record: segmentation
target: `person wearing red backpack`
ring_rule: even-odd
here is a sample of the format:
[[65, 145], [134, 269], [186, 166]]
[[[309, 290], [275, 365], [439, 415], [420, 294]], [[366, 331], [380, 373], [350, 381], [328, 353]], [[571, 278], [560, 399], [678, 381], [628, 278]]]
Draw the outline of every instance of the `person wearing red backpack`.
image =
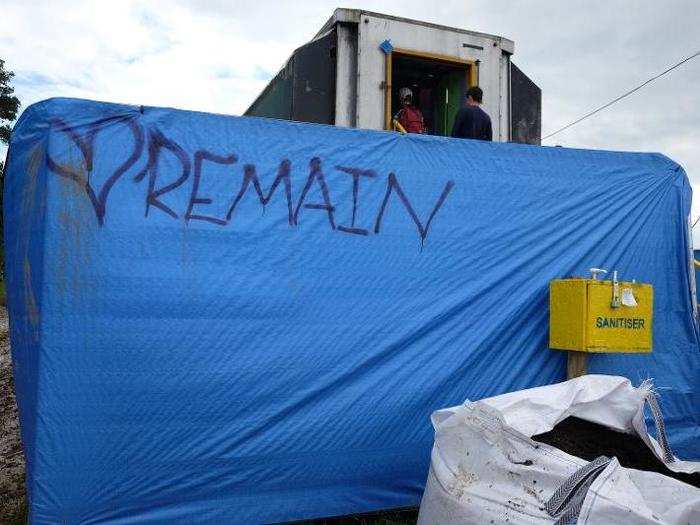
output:
[[394, 118], [408, 133], [425, 133], [426, 130], [422, 113], [418, 108], [413, 105], [413, 95], [410, 88], [405, 87], [400, 89], [399, 96], [402, 106], [401, 108]]

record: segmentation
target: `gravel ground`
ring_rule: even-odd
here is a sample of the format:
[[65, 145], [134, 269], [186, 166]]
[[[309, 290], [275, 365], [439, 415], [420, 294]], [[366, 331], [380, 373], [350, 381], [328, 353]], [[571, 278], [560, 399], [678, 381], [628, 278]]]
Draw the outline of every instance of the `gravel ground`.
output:
[[0, 524], [20, 524], [26, 522], [25, 471], [25, 461], [20, 442], [18, 416], [13, 383], [9, 340], [7, 311], [4, 307], [0, 307]]

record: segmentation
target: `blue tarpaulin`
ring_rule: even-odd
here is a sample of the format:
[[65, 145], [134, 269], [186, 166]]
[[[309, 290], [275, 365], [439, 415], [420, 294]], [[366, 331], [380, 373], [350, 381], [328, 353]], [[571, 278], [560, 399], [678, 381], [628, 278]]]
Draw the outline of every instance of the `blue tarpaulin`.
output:
[[594, 355], [588, 370], [627, 376], [636, 383], [651, 376], [660, 390], [672, 447], [681, 458], [700, 458], [700, 350], [692, 303], [691, 256], [688, 228], [691, 192], [684, 170], [663, 155], [551, 148], [410, 135], [67, 99], [52, 99], [27, 108], [13, 132], [5, 181], [4, 210], [7, 286], [14, 365], [32, 523], [252, 523], [275, 522], [417, 505], [426, 479], [433, 436], [429, 415], [440, 407], [564, 379], [566, 354], [548, 349], [548, 281], [586, 273], [591, 266], [618, 270], [620, 278], [654, 284], [654, 350], [652, 354]]

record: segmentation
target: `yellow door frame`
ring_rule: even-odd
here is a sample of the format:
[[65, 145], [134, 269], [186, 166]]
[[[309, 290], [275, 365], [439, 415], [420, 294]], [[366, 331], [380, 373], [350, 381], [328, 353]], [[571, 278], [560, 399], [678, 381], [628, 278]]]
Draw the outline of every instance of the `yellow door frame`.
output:
[[385, 129], [388, 130], [392, 129], [392, 117], [391, 113], [392, 97], [392, 77], [393, 55], [409, 56], [458, 65], [466, 67], [466, 79], [468, 88], [477, 84], [478, 72], [478, 65], [476, 61], [468, 60], [441, 54], [430, 53], [400, 48], [396, 48], [390, 53], [386, 54], [385, 61]]

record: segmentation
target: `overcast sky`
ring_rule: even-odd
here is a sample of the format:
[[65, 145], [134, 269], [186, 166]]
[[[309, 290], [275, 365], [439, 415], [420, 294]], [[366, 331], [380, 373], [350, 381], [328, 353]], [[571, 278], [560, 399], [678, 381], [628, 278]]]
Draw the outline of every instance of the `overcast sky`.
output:
[[[241, 114], [293, 51], [312, 37], [339, 4], [323, 0], [287, 2], [262, 0], [72, 2], [62, 1], [0, 0], [0, 56], [16, 74], [14, 85], [23, 107], [47, 97], [63, 96]], [[407, 0], [393, 2], [369, 0], [350, 6], [505, 36], [515, 41], [514, 61], [543, 89], [543, 134], [549, 133], [700, 49], [700, 3], [696, 0], [660, 1], [555, 1], [443, 0], [439, 2]], [[697, 193], [693, 216], [700, 214], [700, 56], [618, 104], [558, 135], [550, 144], [590, 148], [662, 152], [683, 165]]]

